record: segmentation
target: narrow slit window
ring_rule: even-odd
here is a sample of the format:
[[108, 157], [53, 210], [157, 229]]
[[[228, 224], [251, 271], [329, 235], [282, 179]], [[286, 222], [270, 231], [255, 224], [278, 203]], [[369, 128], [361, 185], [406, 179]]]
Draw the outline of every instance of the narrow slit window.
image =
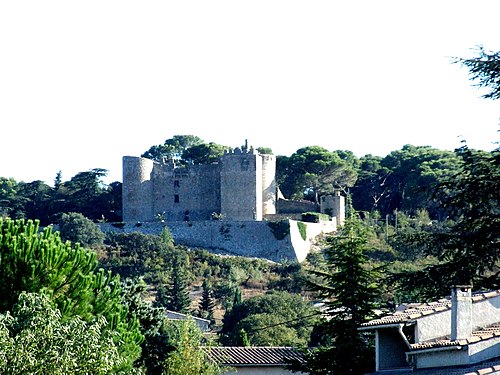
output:
[[180, 184], [179, 180], [174, 180], [174, 187], [179, 187], [180, 185]]
[[174, 196], [174, 203], [179, 203], [179, 195], [177, 194], [175, 195]]

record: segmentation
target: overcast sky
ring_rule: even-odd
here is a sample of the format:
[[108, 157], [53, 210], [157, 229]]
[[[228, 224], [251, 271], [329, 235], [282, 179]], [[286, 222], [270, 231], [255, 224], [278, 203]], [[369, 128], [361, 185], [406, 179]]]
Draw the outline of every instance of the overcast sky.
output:
[[79, 172], [101, 167], [109, 170], [108, 181], [121, 181], [123, 155], [135, 156], [175, 135], [193, 134], [207, 141], [235, 147], [247, 140], [255, 147], [270, 147], [276, 154], [289, 156], [301, 147], [319, 145], [331, 150], [352, 150], [358, 157], [369, 153], [384, 156], [406, 144], [454, 150], [464, 138], [472, 148], [492, 150], [498, 137], [500, 111], [498, 102], [479, 98], [483, 92], [474, 87], [465, 68], [451, 62], [452, 57], [473, 57], [475, 46], [482, 45], [489, 50], [500, 51], [500, 1], [372, 1], [217, 0], [189, 1], [92, 1], [0, 1], [0, 177], [11, 177], [19, 181], [44, 180], [50, 185], [59, 170], [66, 181]]

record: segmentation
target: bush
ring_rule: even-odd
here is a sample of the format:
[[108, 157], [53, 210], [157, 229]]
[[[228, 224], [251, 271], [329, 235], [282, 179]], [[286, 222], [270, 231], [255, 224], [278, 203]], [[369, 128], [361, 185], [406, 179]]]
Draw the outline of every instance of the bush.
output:
[[90, 247], [102, 245], [105, 237], [104, 233], [100, 230], [99, 226], [80, 213], [72, 212], [68, 213], [63, 213], [59, 225], [60, 235], [63, 241], [69, 240], [73, 243], [79, 243], [85, 247]]

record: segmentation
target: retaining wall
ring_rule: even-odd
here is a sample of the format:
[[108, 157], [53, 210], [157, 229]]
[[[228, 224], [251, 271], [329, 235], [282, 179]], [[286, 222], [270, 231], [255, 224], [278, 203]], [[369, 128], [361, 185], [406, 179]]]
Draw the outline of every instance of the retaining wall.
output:
[[[248, 257], [262, 258], [277, 262], [290, 261], [302, 262], [310, 251], [316, 237], [322, 233], [328, 233], [337, 230], [335, 221], [316, 223], [308, 223], [291, 220], [278, 221], [280, 222], [264, 221], [203, 221], [181, 222], [155, 222], [133, 223], [108, 223], [100, 224], [101, 229], [105, 232], [140, 232], [148, 234], [160, 234], [163, 228], [167, 227], [173, 237], [176, 244], [207, 249], [217, 252]], [[305, 238], [302, 237], [299, 226], [305, 226]]]

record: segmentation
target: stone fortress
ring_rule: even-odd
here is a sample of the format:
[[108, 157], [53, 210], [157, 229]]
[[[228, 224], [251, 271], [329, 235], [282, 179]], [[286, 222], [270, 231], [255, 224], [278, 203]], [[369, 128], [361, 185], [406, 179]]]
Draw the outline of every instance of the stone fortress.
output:
[[[159, 234], [164, 227], [168, 228], [176, 243], [188, 246], [206, 248], [220, 253], [264, 258], [275, 261], [303, 261], [318, 235], [335, 231], [338, 224], [342, 224], [345, 214], [344, 198], [340, 194], [321, 197], [319, 206], [311, 202], [286, 200], [280, 195], [276, 180], [276, 156], [267, 154], [261, 154], [246, 143], [244, 147], [225, 152], [215, 164], [178, 166], [170, 160], [159, 163], [148, 158], [123, 156], [123, 178], [122, 193], [123, 224], [119, 227], [108, 224], [102, 229], [125, 232], [136, 231]], [[312, 211], [330, 213], [332, 220], [313, 223], [301, 221], [301, 213]]]
[[146, 158], [125, 156], [123, 160], [123, 218], [124, 222], [135, 221], [152, 221], [161, 217], [166, 221], [196, 221], [220, 218], [227, 220], [245, 221], [262, 220], [265, 215], [276, 214], [276, 183], [275, 178], [276, 160], [274, 155], [262, 155], [252, 148], [237, 148], [233, 151], [226, 151], [217, 163], [205, 165], [193, 165], [178, 167], [172, 162], [158, 163]]

